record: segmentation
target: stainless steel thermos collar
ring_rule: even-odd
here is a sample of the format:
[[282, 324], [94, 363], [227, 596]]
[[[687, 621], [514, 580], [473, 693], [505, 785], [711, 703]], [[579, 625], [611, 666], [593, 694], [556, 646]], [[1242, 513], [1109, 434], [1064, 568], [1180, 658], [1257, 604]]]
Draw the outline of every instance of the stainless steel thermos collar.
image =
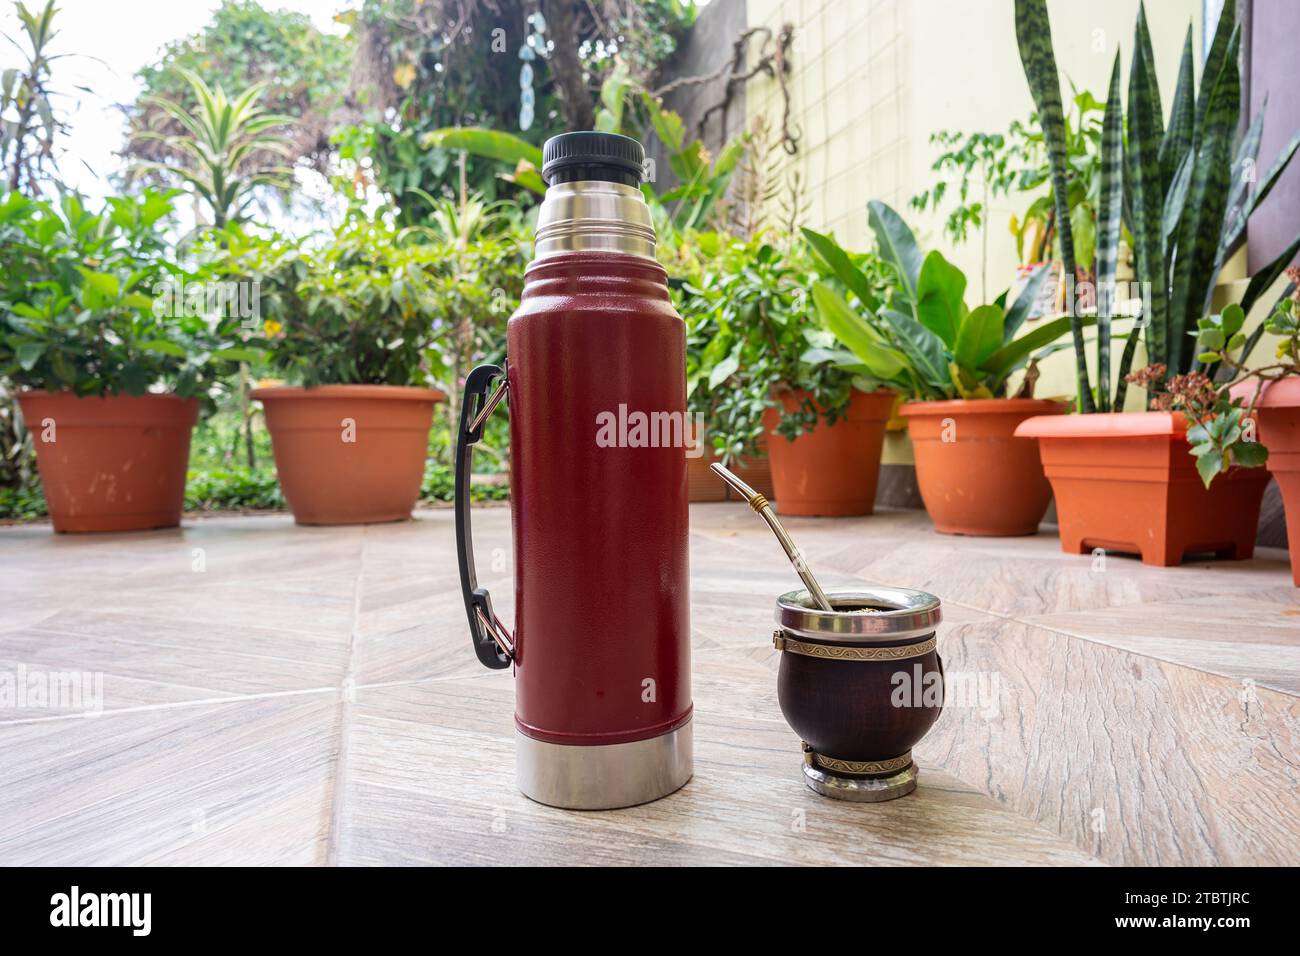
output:
[[639, 188], [622, 183], [597, 180], [556, 183], [548, 188], [539, 213], [535, 242], [535, 259], [572, 252], [591, 251], [618, 253], [654, 260], [656, 239], [650, 210]]

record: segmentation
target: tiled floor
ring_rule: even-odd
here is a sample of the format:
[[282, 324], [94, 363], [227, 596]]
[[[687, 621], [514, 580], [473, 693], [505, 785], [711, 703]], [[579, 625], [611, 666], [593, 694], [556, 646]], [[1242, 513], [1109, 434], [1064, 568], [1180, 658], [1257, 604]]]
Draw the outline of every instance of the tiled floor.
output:
[[[828, 586], [865, 581], [931, 589], [946, 602], [939, 646], [949, 673], [970, 673], [997, 691], [971, 706], [950, 706], [917, 751], [922, 786], [913, 796], [884, 805], [850, 805], [819, 798], [800, 783], [798, 743], [777, 709], [770, 612], [774, 596], [797, 585], [770, 533], [741, 505], [693, 506], [692, 537], [696, 774], [682, 792], [647, 806], [603, 813], [568, 813], [530, 803], [513, 787], [511, 676], [481, 669], [469, 648], [456, 577], [451, 511], [425, 511], [408, 523], [343, 529], [298, 528], [285, 517], [203, 518], [172, 532], [88, 537], [55, 536], [42, 524], [0, 529], [0, 679], [74, 671], [102, 673], [102, 713], [0, 702], [0, 863], [668, 863], [1299, 863], [1300, 853], [1300, 591], [1291, 587], [1282, 552], [1263, 552], [1254, 560], [1157, 569], [1114, 555], [1101, 562], [1060, 553], [1055, 537], [971, 539], [936, 536], [921, 512], [845, 520], [791, 519], [791, 529]], [[508, 510], [483, 507], [474, 519], [480, 576], [509, 620], [511, 571]]]

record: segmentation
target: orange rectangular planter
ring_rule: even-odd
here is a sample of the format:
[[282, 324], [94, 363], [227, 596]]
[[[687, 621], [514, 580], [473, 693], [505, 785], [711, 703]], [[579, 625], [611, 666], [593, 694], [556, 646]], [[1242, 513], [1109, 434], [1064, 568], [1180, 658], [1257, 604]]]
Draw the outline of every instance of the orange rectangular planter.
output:
[[1039, 440], [1044, 470], [1056, 497], [1062, 551], [1082, 554], [1097, 548], [1140, 554], [1144, 564], [1176, 566], [1189, 554], [1212, 553], [1218, 558], [1247, 559], [1253, 555], [1262, 496], [1270, 476], [1262, 469], [1231, 469], [1206, 489], [1197, 473], [1185, 436], [1187, 426], [1181, 413], [1147, 412], [1032, 417], [1022, 423], [1014, 434]]

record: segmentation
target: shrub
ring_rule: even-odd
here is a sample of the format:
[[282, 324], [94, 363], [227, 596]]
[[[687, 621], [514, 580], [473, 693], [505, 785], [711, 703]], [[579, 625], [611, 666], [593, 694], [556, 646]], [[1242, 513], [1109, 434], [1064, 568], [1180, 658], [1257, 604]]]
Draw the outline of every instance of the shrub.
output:
[[78, 395], [137, 394], [162, 385], [183, 397], [209, 397], [214, 386], [250, 353], [239, 347], [239, 316], [174, 315], [159, 294], [174, 278], [188, 275], [171, 258], [163, 227], [172, 211], [171, 194], [148, 190], [138, 197], [109, 198], [99, 213], [88, 210], [77, 193], [65, 193], [57, 204], [9, 193], [0, 204], [0, 372], [15, 386], [55, 391], [69, 388]]
[[[838, 347], [833, 335], [819, 325], [811, 310], [811, 288], [818, 275], [817, 267], [802, 248], [786, 249], [760, 237], [748, 241], [723, 240], [714, 259], [701, 265], [698, 275], [675, 289], [679, 309], [687, 324], [687, 388], [691, 411], [704, 414], [714, 449], [725, 458], [753, 453], [763, 431], [762, 416], [767, 407], [781, 407], [775, 393], [787, 388], [801, 388], [810, 394], [795, 414], [783, 413], [778, 431], [789, 439], [823, 421], [832, 425], [846, 410], [854, 387], [870, 391], [878, 386], [853, 356]], [[883, 284], [887, 273], [873, 256], [857, 257], [866, 272]]]

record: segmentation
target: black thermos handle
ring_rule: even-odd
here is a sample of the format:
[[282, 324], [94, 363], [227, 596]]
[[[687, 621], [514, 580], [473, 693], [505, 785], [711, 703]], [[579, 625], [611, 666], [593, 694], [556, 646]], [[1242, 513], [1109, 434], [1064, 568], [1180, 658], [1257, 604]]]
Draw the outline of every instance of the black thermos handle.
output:
[[[470, 502], [472, 446], [480, 440], [487, 420], [506, 390], [506, 372], [499, 366], [486, 364], [476, 367], [467, 377], [457, 441], [455, 469], [455, 508], [457, 552], [462, 590], [474, 649], [481, 663], [492, 669], [503, 669], [511, 665], [514, 652], [513, 639], [493, 611], [488, 590], [477, 586], [471, 527]], [[491, 385], [500, 379], [496, 391], [489, 396]]]

